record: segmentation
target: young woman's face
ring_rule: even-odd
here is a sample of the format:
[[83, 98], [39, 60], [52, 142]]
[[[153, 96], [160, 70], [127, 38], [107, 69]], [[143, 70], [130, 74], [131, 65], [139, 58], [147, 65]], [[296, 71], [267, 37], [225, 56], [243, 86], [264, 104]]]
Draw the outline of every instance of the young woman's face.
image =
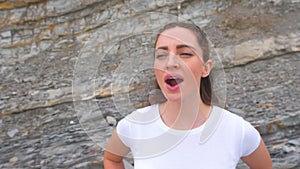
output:
[[195, 94], [199, 95], [200, 91], [200, 83], [201, 77], [204, 77], [208, 75], [208, 72], [205, 68], [202, 55], [202, 50], [198, 43], [195, 35], [189, 29], [178, 27], [174, 27], [176, 28], [171, 28], [164, 31], [159, 35], [155, 48], [155, 62], [154, 60], [155, 75], [159, 86], [167, 99], [173, 101], [181, 101], [186, 98], [190, 96]]

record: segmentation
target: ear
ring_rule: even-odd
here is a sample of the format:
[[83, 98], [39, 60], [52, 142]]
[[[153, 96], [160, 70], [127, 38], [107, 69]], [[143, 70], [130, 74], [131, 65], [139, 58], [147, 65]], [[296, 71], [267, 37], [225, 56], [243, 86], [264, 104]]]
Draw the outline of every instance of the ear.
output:
[[202, 76], [203, 78], [207, 77], [210, 73], [211, 69], [212, 71], [213, 65], [212, 60], [208, 60], [204, 65], [203, 72], [202, 71]]

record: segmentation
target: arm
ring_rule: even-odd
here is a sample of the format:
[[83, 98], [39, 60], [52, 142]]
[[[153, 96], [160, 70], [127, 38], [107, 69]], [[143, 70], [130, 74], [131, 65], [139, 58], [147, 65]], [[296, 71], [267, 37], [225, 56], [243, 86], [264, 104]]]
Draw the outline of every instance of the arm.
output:
[[115, 129], [106, 147], [106, 149], [104, 153], [104, 168], [107, 169], [124, 169], [123, 158], [125, 155], [129, 153], [130, 149], [125, 145], [124, 145], [117, 134], [116, 129]]
[[258, 147], [254, 152], [247, 156], [241, 158], [251, 169], [272, 169], [272, 162], [268, 151], [262, 139], [261, 139], [260, 143]]

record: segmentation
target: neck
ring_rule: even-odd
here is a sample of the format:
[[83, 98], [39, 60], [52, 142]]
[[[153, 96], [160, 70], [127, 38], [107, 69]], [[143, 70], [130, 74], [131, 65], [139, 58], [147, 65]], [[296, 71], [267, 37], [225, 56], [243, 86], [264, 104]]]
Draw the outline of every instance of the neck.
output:
[[182, 130], [187, 130], [195, 128], [200, 126], [206, 121], [210, 114], [211, 108], [211, 106], [209, 105], [204, 104], [200, 98], [198, 99], [189, 99], [186, 101], [167, 101], [160, 106], [160, 112], [162, 119], [165, 123], [165, 124], [171, 128]]

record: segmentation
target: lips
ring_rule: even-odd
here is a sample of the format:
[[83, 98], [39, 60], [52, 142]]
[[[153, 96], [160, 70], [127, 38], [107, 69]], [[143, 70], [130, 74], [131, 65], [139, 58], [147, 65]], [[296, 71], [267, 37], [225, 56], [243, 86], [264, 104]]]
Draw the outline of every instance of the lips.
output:
[[169, 74], [165, 76], [164, 80], [167, 86], [167, 90], [168, 89], [172, 91], [180, 89], [179, 88], [179, 84], [183, 82], [185, 80], [179, 75], [173, 75]]

